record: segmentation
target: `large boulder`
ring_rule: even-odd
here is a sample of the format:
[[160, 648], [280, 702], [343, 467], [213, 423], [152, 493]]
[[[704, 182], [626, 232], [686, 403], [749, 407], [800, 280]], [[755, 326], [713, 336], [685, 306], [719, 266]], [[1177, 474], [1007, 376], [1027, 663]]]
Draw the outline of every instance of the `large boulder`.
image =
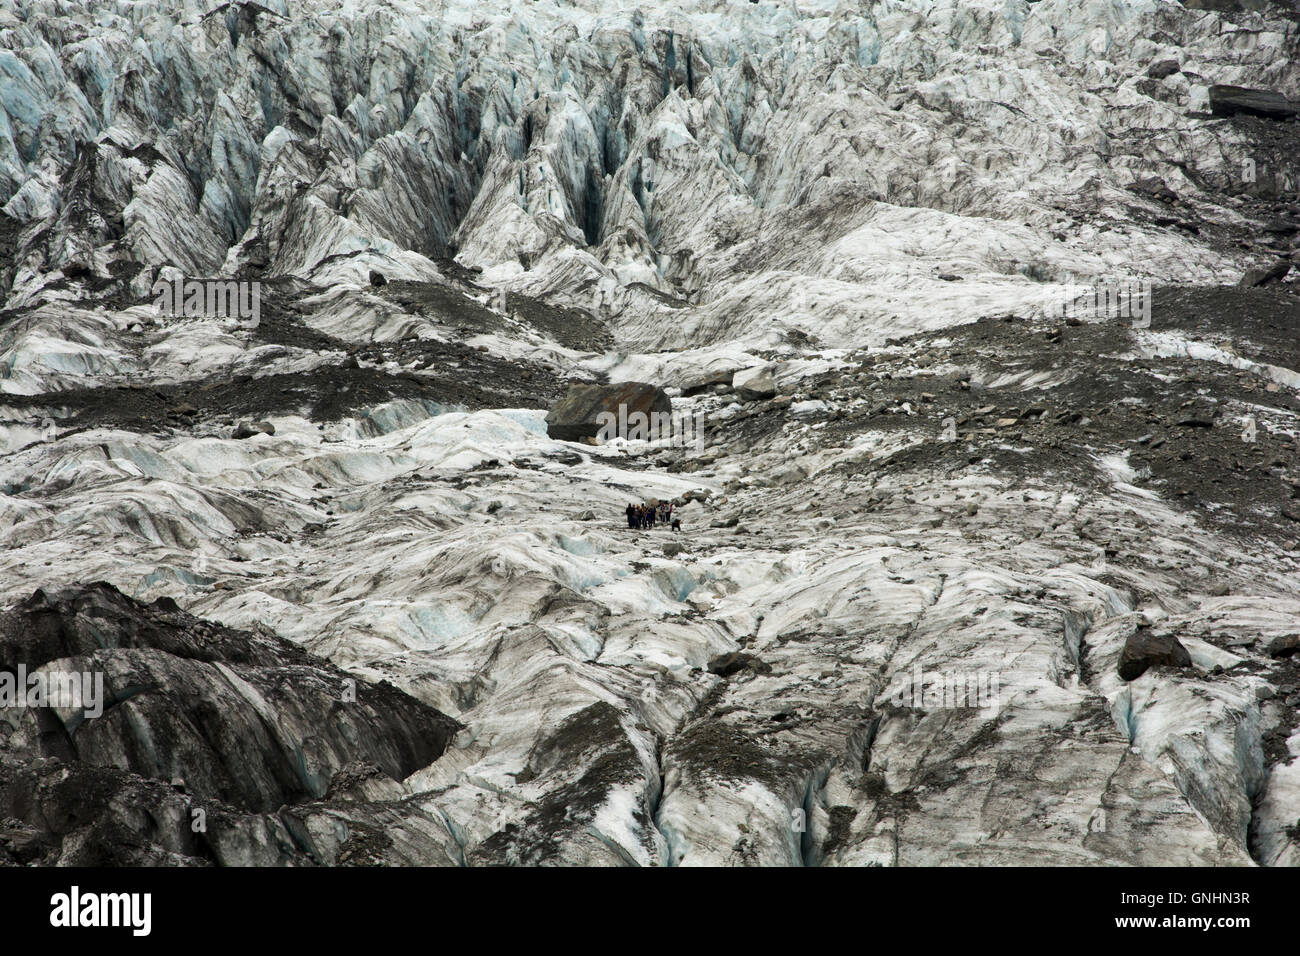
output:
[[729, 387], [735, 373], [733, 369], [721, 369], [710, 371], [702, 371], [684, 380], [681, 385], [682, 395], [691, 396], [712, 390], [716, 385], [724, 385]]
[[777, 393], [777, 387], [771, 365], [765, 365], [747, 369], [736, 372], [732, 380], [732, 387], [743, 400], [761, 400], [774, 397]]
[[1169, 634], [1158, 634], [1147, 628], [1140, 628], [1127, 638], [1118, 663], [1118, 673], [1125, 682], [1135, 680], [1153, 666], [1192, 667], [1192, 661], [1189, 653], [1177, 638]]
[[1211, 113], [1216, 116], [1227, 117], [1241, 114], [1258, 116], [1270, 119], [1285, 120], [1297, 115], [1298, 109], [1282, 94], [1274, 91], [1226, 85], [1214, 85], [1209, 88], [1209, 103]]
[[1268, 643], [1266, 650], [1270, 656], [1276, 658], [1288, 658], [1300, 652], [1300, 634], [1293, 633], [1276, 637]]
[[1293, 265], [1289, 260], [1281, 259], [1269, 266], [1248, 269], [1244, 274], [1239, 284], [1243, 287], [1258, 287], [1282, 280], [1288, 275]]
[[1178, 59], [1163, 59], [1152, 63], [1148, 67], [1147, 72], [1147, 76], [1153, 79], [1162, 80], [1170, 76], [1182, 72]]
[[564, 395], [551, 406], [547, 416], [548, 435], [556, 440], [573, 441], [599, 437], [602, 429], [610, 420], [607, 416], [611, 414], [618, 423], [617, 434], [627, 437], [628, 422], [635, 423], [637, 414], [671, 416], [671, 400], [663, 389], [653, 384], [638, 382], [624, 382], [610, 385], [581, 384], [571, 386]]

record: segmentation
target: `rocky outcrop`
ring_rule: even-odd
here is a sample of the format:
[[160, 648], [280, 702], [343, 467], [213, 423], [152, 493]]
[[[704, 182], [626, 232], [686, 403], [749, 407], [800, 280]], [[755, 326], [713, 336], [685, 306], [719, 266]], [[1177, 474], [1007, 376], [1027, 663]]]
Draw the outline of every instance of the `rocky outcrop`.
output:
[[1158, 177], [1145, 177], [1126, 187], [1131, 191], [1152, 199], [1167, 203], [1175, 202], [1178, 198], [1176, 193], [1168, 187], [1164, 180]]
[[1300, 652], [1300, 634], [1293, 633], [1276, 637], [1270, 642], [1267, 648], [1269, 655], [1275, 658], [1288, 658]]
[[[346, 769], [362, 765], [395, 782], [436, 761], [460, 724], [389, 685], [360, 681], [274, 635], [230, 629], [194, 618], [166, 599], [143, 605], [104, 583], [47, 594], [40, 590], [0, 618], [0, 674], [39, 676], [54, 684], [63, 677], [86, 675], [93, 690], [70, 704], [68, 696], [7, 711], [9, 738], [0, 756], [0, 813], [17, 822], [10, 855], [84, 864], [163, 863], [176, 856], [199, 862], [250, 862], [237, 856], [226, 858], [220, 840], [205, 849], [187, 826], [191, 810], [207, 807], [244, 834], [222, 833], [231, 843], [282, 828], [275, 814], [284, 807], [321, 801], [348, 779]], [[156, 814], [169, 821], [160, 836], [147, 821]], [[131, 834], [128, 843], [111, 852], [106, 844]], [[131, 803], [140, 813], [122, 812]]]

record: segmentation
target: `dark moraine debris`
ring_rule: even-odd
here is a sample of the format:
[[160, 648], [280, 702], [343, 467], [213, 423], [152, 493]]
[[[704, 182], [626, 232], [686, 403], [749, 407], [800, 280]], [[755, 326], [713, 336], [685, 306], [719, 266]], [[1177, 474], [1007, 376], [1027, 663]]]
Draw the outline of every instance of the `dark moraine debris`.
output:
[[1118, 668], [1119, 675], [1126, 681], [1135, 680], [1153, 666], [1192, 667], [1192, 662], [1189, 652], [1173, 635], [1153, 633], [1150, 629], [1141, 627], [1128, 637], [1119, 659]]
[[1178, 196], [1160, 177], [1148, 177], [1139, 180], [1127, 186], [1128, 190], [1137, 194], [1166, 203], [1171, 203], [1177, 200]]
[[600, 416], [604, 413], [612, 414], [620, 424], [629, 421], [634, 414], [643, 413], [648, 417], [653, 414], [671, 415], [671, 400], [664, 390], [653, 384], [637, 382], [626, 382], [610, 385], [584, 384], [570, 386], [567, 392], [551, 406], [547, 416], [548, 435], [556, 440], [579, 441], [585, 438], [595, 438], [602, 427]]

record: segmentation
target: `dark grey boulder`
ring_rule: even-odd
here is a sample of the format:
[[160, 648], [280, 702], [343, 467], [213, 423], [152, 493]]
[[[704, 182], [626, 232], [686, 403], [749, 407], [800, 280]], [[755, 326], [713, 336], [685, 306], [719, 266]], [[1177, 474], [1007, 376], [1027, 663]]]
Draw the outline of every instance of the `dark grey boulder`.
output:
[[1269, 266], [1251, 269], [1246, 272], [1240, 282], [1240, 286], [1249, 288], [1262, 286], [1282, 280], [1288, 275], [1292, 267], [1292, 262], [1286, 259], [1282, 259]]
[[1227, 85], [1214, 85], [1209, 88], [1210, 111], [1214, 116], [1227, 117], [1239, 115], [1251, 115], [1274, 120], [1285, 120], [1294, 117], [1300, 110], [1282, 94], [1274, 91]]
[[732, 381], [732, 386], [742, 399], [748, 401], [759, 401], [773, 398], [777, 393], [777, 387], [773, 367], [765, 365], [739, 371], [734, 374]]
[[275, 428], [271, 423], [263, 421], [250, 424], [246, 422], [241, 422], [237, 424], [232, 432], [232, 439], [243, 440], [260, 434], [275, 435]]
[[[570, 386], [566, 393], [550, 407], [547, 417], [547, 434], [556, 440], [573, 441], [603, 437], [637, 437], [632, 433], [637, 421], [635, 415], [663, 415], [662, 422], [669, 422], [672, 409], [671, 400], [664, 390], [653, 384], [637, 382], [626, 382], [608, 385], [586, 384]], [[610, 424], [610, 418], [601, 419], [601, 415], [613, 415], [613, 430], [601, 436], [602, 427]]]
[[1285, 236], [1294, 234], [1300, 231], [1300, 224], [1285, 218], [1277, 217], [1269, 220], [1265, 222], [1263, 228], [1265, 232], [1275, 235]]
[[1154, 62], [1148, 66], [1147, 72], [1147, 76], [1153, 79], [1161, 80], [1182, 71], [1178, 60], [1174, 59], [1165, 59]]
[[1293, 634], [1277, 636], [1271, 640], [1267, 646], [1267, 651], [1270, 656], [1276, 658], [1288, 658], [1300, 652], [1300, 634]]
[[771, 665], [752, 654], [737, 651], [713, 657], [709, 660], [707, 668], [709, 672], [725, 678], [730, 677], [747, 670], [757, 674], [771, 673]]
[[684, 381], [681, 387], [682, 395], [691, 396], [712, 390], [714, 386], [721, 384], [729, 387], [734, 373], [734, 369], [725, 369], [721, 370], [700, 373]]
[[1118, 662], [1118, 673], [1125, 682], [1135, 680], [1153, 666], [1192, 667], [1192, 660], [1186, 648], [1172, 635], [1154, 633], [1148, 628], [1138, 628], [1126, 641]]

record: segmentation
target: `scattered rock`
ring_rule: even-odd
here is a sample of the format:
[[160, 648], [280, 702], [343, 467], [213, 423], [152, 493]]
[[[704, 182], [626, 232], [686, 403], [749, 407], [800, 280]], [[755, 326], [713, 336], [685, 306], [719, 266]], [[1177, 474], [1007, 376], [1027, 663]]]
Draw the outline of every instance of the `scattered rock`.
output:
[[1300, 225], [1290, 220], [1279, 218], [1274, 218], [1265, 222], [1264, 227], [1264, 231], [1274, 235], [1291, 235], [1300, 230]]
[[811, 400], [794, 403], [790, 406], [790, 411], [791, 415], [797, 418], [811, 418], [824, 413], [828, 410], [827, 404], [820, 400]]
[[682, 396], [692, 396], [712, 390], [718, 385], [729, 385], [735, 372], [731, 369], [720, 370], [700, 373], [684, 381], [680, 387]]
[[1215, 405], [1207, 402], [1195, 402], [1191, 406], [1181, 413], [1175, 423], [1180, 426], [1204, 428], [1212, 428], [1219, 411]]

